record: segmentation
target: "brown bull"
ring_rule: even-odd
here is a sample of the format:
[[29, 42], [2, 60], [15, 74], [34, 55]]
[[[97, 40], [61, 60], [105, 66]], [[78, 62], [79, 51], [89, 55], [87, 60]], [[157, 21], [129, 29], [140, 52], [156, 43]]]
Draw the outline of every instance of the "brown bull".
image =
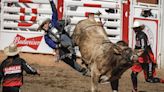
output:
[[84, 62], [88, 67], [91, 71], [91, 76], [92, 92], [96, 92], [98, 91], [97, 87], [98, 83], [102, 83], [107, 81], [111, 81], [119, 79], [122, 74], [129, 68], [132, 66], [133, 62], [132, 63], [133, 56], [136, 56], [132, 50], [127, 46], [124, 45], [124, 42], [119, 42], [116, 44], [113, 43], [109, 40], [105, 31], [101, 24], [96, 22], [94, 18], [93, 17], [80, 21], [76, 26], [74, 32], [72, 36], [73, 40], [75, 43], [75, 44], [79, 46], [79, 49], [81, 53], [82, 58], [84, 61]]

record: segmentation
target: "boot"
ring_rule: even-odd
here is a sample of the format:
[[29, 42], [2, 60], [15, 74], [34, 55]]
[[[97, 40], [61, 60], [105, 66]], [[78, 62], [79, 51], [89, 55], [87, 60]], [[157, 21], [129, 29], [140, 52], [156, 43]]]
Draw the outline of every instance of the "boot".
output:
[[89, 70], [85, 68], [82, 68], [80, 72], [81, 72], [81, 74], [85, 76], [90, 77], [91, 75]]
[[146, 78], [146, 82], [153, 83], [153, 82], [152, 78], [148, 78], [147, 80]]
[[161, 81], [161, 79], [159, 78], [153, 77], [155, 78], [150, 78], [146, 79], [147, 82], [152, 83], [160, 83]]

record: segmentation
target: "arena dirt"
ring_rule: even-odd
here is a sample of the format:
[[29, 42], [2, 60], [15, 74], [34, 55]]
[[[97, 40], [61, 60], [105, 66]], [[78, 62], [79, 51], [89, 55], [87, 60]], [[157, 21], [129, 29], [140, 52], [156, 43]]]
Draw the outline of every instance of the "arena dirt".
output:
[[[50, 55], [36, 54], [23, 53], [20, 53], [21, 57], [23, 58], [34, 67], [38, 69], [40, 69], [39, 70], [41, 74], [40, 76], [29, 75], [29, 74], [24, 73], [24, 84], [21, 89], [22, 89], [21, 92], [91, 92], [90, 89], [90, 77], [85, 77], [81, 75], [63, 62], [62, 61], [58, 62], [54, 62], [54, 56]], [[139, 76], [139, 91], [142, 92], [164, 92], [164, 84], [155, 83], [155, 84], [146, 83], [143, 78], [143, 73], [140, 73]], [[132, 85], [131, 83], [130, 74], [131, 70], [130, 69], [126, 72], [125, 72], [120, 80], [119, 92], [131, 92]], [[112, 92], [110, 86], [110, 84], [105, 84], [107, 85], [99, 85], [101, 92]], [[158, 76], [162, 78], [164, 78], [164, 69], [161, 69], [157, 71]], [[0, 61], [1, 61], [7, 57], [1, 52], [0, 53]]]

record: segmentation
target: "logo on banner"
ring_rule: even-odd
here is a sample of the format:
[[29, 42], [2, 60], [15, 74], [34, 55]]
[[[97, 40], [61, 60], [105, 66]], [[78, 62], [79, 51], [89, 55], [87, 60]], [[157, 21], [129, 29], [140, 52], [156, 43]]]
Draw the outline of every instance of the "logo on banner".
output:
[[27, 46], [35, 50], [37, 50], [38, 46], [39, 46], [43, 36], [34, 37], [30, 38], [26, 38], [18, 34], [17, 34], [14, 40], [14, 43], [16, 43], [18, 47]]

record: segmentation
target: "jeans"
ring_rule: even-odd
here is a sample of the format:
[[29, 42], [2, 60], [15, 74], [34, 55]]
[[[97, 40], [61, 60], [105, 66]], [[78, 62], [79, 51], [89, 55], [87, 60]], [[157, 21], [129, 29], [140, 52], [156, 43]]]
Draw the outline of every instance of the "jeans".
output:
[[[74, 69], [82, 74], [85, 74], [87, 71], [88, 70], [84, 68], [76, 62], [76, 55], [75, 54], [71, 54], [71, 57], [67, 57], [67, 56], [63, 58], [60, 59], [63, 60], [63, 61]], [[60, 50], [59, 51], [60, 57], [64, 57], [63, 56], [70, 53], [68, 49], [63, 47], [62, 47], [58, 49]]]
[[71, 67], [79, 72], [84, 75], [85, 75], [87, 71], [88, 70], [79, 65], [76, 61], [76, 53], [74, 47], [73, 41], [72, 40], [68, 35], [64, 34], [62, 34], [60, 38], [61, 42], [60, 40], [61, 46], [59, 49], [59, 52], [61, 60], [62, 60], [67, 64], [71, 66]]

